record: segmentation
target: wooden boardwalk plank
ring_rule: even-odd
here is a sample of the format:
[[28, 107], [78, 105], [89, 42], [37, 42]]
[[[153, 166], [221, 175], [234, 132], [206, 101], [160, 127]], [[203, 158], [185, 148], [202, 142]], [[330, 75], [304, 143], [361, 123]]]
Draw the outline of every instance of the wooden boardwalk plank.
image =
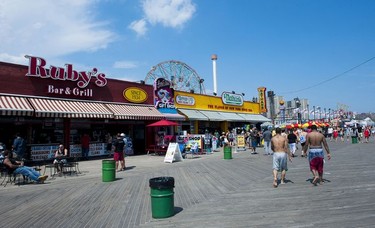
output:
[[[375, 220], [375, 200], [373, 196], [375, 188], [375, 174], [371, 152], [375, 144], [372, 140], [369, 144], [352, 144], [330, 143], [333, 155], [332, 161], [326, 161], [325, 172], [326, 183], [321, 186], [313, 187], [310, 183], [311, 176], [306, 158], [297, 157], [288, 166], [287, 178], [290, 182], [275, 189], [272, 186], [272, 157], [262, 155], [262, 149], [258, 150], [260, 154], [250, 155], [249, 151], [234, 153], [232, 160], [224, 160], [222, 152], [216, 152], [212, 155], [201, 155], [196, 158], [170, 164], [164, 163], [162, 156], [145, 156], [127, 157], [127, 171], [116, 173], [117, 178], [115, 182], [103, 183], [101, 179], [101, 160], [80, 162], [81, 175], [75, 176], [57, 177], [43, 185], [27, 184], [18, 186], [12, 185], [0, 188], [0, 196], [2, 221], [9, 227], [213, 227], [235, 227], [276, 226], [276, 222], [280, 222], [280, 227], [307, 227], [311, 226], [330, 227], [371, 227]], [[151, 213], [151, 204], [149, 179], [157, 176], [171, 176], [175, 178], [174, 198], [177, 214], [167, 219], [153, 219]]]

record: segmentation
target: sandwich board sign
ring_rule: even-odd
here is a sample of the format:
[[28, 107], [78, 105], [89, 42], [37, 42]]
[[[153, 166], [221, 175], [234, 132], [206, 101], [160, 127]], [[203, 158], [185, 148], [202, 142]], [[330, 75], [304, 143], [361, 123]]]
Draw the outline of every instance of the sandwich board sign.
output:
[[243, 135], [237, 135], [237, 149], [236, 151], [242, 150], [246, 151], [245, 136]]
[[169, 144], [164, 160], [164, 162], [174, 163], [172, 162], [176, 161], [181, 161], [183, 160], [179, 145], [177, 144], [179, 143], [169, 143]]

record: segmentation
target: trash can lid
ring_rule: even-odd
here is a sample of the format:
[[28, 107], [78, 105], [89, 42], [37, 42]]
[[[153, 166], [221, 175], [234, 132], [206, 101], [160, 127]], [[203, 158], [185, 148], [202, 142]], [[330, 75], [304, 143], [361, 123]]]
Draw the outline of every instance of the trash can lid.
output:
[[174, 178], [172, 177], [157, 177], [149, 180], [149, 186], [152, 188], [158, 189], [162, 189], [173, 188], [174, 186]]

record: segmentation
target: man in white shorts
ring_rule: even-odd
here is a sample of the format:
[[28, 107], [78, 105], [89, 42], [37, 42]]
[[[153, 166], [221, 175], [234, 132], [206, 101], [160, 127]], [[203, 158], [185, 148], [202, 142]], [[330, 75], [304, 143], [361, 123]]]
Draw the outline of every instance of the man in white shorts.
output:
[[287, 165], [287, 157], [288, 155], [290, 161], [292, 161], [292, 157], [290, 152], [288, 148], [288, 142], [287, 138], [283, 137], [281, 134], [281, 130], [280, 128], [276, 128], [276, 136], [272, 137], [271, 142], [271, 148], [274, 153], [273, 154], [273, 175], [274, 179], [273, 182], [273, 186], [276, 188], [278, 185], [278, 172], [281, 172], [281, 184], [284, 184], [285, 182], [286, 171], [288, 170]]

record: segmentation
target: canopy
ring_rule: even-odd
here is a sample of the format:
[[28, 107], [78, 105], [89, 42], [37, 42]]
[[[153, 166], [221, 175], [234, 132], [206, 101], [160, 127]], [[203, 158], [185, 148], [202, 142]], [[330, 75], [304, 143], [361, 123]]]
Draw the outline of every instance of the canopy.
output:
[[147, 127], [155, 127], [170, 126], [175, 126], [179, 125], [178, 123], [171, 121], [163, 119], [163, 120], [158, 121], [151, 124], [147, 125]]

